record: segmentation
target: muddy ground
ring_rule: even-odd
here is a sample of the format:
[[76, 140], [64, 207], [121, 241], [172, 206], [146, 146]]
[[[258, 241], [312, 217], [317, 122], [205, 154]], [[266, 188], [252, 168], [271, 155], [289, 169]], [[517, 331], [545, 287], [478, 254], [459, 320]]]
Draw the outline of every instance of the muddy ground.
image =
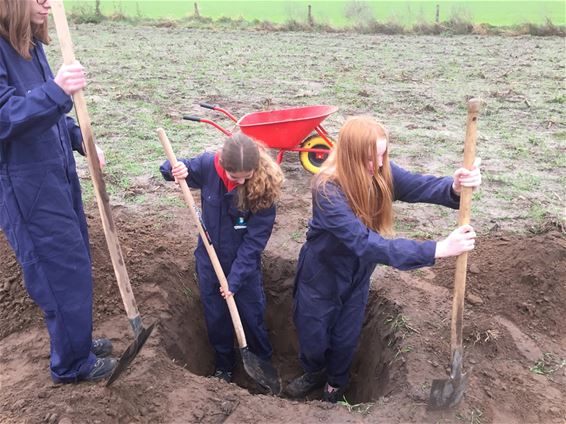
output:
[[[54, 385], [48, 374], [48, 337], [39, 311], [23, 290], [21, 271], [3, 237], [0, 241], [0, 388], [0, 423], [172, 423], [345, 422], [510, 423], [565, 423], [566, 366], [566, 327], [562, 324], [566, 311], [566, 241], [560, 229], [550, 225], [546, 232], [528, 237], [499, 232], [496, 226], [480, 238], [477, 249], [470, 255], [464, 327], [465, 347], [464, 367], [472, 374], [464, 399], [454, 411], [430, 412], [425, 409], [432, 379], [446, 378], [450, 352], [450, 313], [454, 260], [439, 260], [436, 267], [404, 273], [380, 266], [375, 272], [362, 336], [353, 367], [350, 386], [346, 394], [347, 404], [333, 406], [320, 402], [320, 393], [312, 392], [305, 402], [267, 395], [238, 368], [235, 383], [229, 384], [208, 377], [213, 370], [213, 357], [207, 339], [194, 271], [195, 232], [186, 209], [176, 206], [168, 219], [146, 208], [114, 207], [114, 211], [133, 288], [145, 323], [158, 321], [157, 328], [130, 369], [109, 389], [102, 384]], [[291, 318], [292, 287], [296, 258], [305, 234], [289, 235], [289, 229], [299, 223], [304, 227], [309, 212], [308, 175], [295, 166], [286, 165], [287, 187], [280, 205], [275, 230], [264, 256], [265, 288], [268, 300], [267, 321], [275, 353], [274, 362], [285, 384], [300, 372], [297, 340]], [[111, 337], [118, 353], [123, 351], [133, 339], [120, 299], [95, 205], [90, 203], [88, 210], [95, 278], [95, 335]], [[155, 190], [173, 194], [176, 188], [154, 181]], [[182, 245], [175, 250], [171, 242], [173, 234]]]

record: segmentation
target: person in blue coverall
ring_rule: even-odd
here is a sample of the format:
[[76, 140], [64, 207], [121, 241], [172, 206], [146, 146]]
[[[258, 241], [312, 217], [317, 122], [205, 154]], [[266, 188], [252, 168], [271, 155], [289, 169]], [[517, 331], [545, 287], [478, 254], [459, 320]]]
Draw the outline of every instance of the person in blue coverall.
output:
[[[110, 357], [112, 346], [109, 339], [92, 339], [92, 286], [91, 263], [86, 221], [83, 209], [79, 182], [72, 149], [84, 154], [80, 130], [66, 114], [72, 109], [71, 95], [85, 86], [84, 68], [78, 63], [61, 67], [54, 78], [46, 59], [42, 44], [48, 44], [47, 19], [51, 7], [49, 0], [0, 0], [0, 226], [23, 269], [25, 285], [29, 294], [42, 310], [50, 337], [50, 366], [52, 379], [59, 383], [100, 380], [111, 375], [117, 361]], [[102, 164], [102, 152], [98, 150]]]
[[215, 153], [206, 152], [192, 159], [181, 159], [173, 170], [168, 160], [161, 165], [160, 170], [166, 180], [186, 180], [189, 186], [201, 189], [202, 218], [228, 282], [229, 291], [223, 293], [205, 247], [200, 236], [195, 254], [197, 274], [209, 340], [215, 351], [215, 371], [213, 375], [226, 381], [231, 381], [235, 364], [234, 331], [225, 298], [234, 295], [250, 350], [263, 360], [271, 361], [272, 349], [264, 321], [266, 303], [262, 280], [261, 257], [272, 231], [276, 214], [276, 201], [280, 195], [283, 178], [280, 168], [257, 143], [239, 131], [225, 140], [220, 151]]
[[361, 331], [369, 291], [370, 277], [377, 264], [389, 265], [402, 271], [433, 265], [436, 258], [455, 256], [473, 249], [476, 235], [471, 226], [465, 225], [458, 228], [442, 241], [417, 241], [391, 237], [393, 224], [392, 201], [399, 200], [412, 203], [423, 202], [458, 208], [461, 186], [478, 187], [481, 181], [478, 161], [471, 172], [461, 167], [450, 177], [441, 178], [410, 173], [389, 160], [389, 137], [383, 126], [370, 117], [354, 117], [347, 120], [341, 129], [334, 149], [314, 179], [312, 187], [313, 209], [305, 243], [300, 251], [294, 290], [294, 320], [300, 344], [300, 361], [305, 373], [290, 382], [285, 391], [292, 397], [304, 397], [309, 391], [323, 386], [323, 400], [334, 403], [341, 399], [347, 384], [349, 371]]

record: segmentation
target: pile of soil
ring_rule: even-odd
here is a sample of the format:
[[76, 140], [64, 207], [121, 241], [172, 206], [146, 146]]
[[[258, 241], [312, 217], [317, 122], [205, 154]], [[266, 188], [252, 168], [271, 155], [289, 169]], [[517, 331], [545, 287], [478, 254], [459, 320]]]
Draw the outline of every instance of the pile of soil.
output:
[[[49, 341], [40, 312], [24, 291], [21, 270], [3, 236], [0, 242], [0, 423], [187, 423], [325, 422], [332, 423], [377, 422], [530, 422], [563, 423], [566, 418], [566, 328], [560, 324], [566, 314], [566, 240], [559, 230], [531, 236], [492, 233], [480, 238], [477, 249], [469, 256], [467, 296], [464, 323], [465, 350], [464, 365], [471, 377], [463, 402], [453, 411], [427, 412], [426, 405], [432, 380], [446, 377], [450, 359], [450, 313], [455, 260], [440, 260], [435, 267], [405, 273], [381, 266], [374, 273], [364, 327], [351, 375], [346, 405], [331, 405], [320, 402], [320, 393], [312, 392], [304, 402], [266, 395], [240, 368], [236, 370], [235, 383], [230, 384], [208, 377], [214, 368], [212, 350], [208, 344], [194, 267], [195, 232], [186, 209], [171, 209], [165, 214], [143, 209], [119, 207], [113, 210], [137, 303], [145, 323], [158, 322], [156, 329], [130, 369], [111, 388], [100, 384], [54, 385], [49, 378]], [[296, 260], [311, 207], [304, 177], [298, 184], [288, 184], [279, 211], [274, 232], [264, 256], [264, 278], [268, 306], [266, 319], [274, 349], [274, 362], [285, 384], [300, 373], [298, 343], [291, 317], [292, 289]], [[111, 337], [119, 354], [132, 342], [132, 334], [124, 312], [96, 208], [93, 204], [87, 207], [91, 239], [95, 285], [95, 336]], [[176, 190], [164, 185], [163, 192]]]

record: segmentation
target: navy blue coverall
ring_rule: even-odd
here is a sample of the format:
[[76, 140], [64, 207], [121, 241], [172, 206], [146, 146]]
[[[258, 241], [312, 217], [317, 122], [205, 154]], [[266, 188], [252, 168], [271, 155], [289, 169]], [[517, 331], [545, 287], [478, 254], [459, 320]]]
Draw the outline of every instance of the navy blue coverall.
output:
[[[227, 279], [230, 290], [234, 295], [250, 350], [264, 360], [271, 360], [272, 349], [264, 322], [264, 317], [266, 302], [261, 267], [261, 257], [272, 231], [276, 213], [275, 206], [254, 213], [239, 211], [235, 205], [237, 189], [229, 191], [215, 169], [214, 154], [208, 152], [191, 159], [180, 159], [188, 168], [187, 184], [191, 187], [201, 189], [202, 218]], [[231, 371], [235, 364], [234, 337], [233, 327], [226, 302], [219, 292], [220, 285], [205, 247], [200, 236], [195, 254], [197, 273], [209, 340], [216, 352], [216, 369]], [[173, 180], [170, 163], [166, 160], [159, 169], [166, 180]], [[247, 224], [241, 226], [242, 220]]]
[[[402, 270], [406, 270], [433, 265], [436, 246], [434, 241], [421, 242], [404, 239], [386, 239], [366, 227], [352, 211], [345, 196], [339, 187], [332, 183], [327, 183], [326, 195], [321, 191], [313, 190], [313, 215], [307, 234], [307, 239], [300, 252], [294, 290], [294, 321], [299, 335], [301, 364], [306, 372], [316, 372], [326, 368], [328, 383], [334, 387], [342, 387], [346, 385], [350, 368], [361, 331], [369, 290], [370, 277], [377, 264], [389, 265]], [[391, 162], [394, 190], [394, 199], [412, 203], [419, 202], [432, 203], [458, 209], [459, 198], [453, 194], [451, 188], [453, 180], [450, 176], [442, 178], [412, 174]]]
[[79, 182], [72, 150], [82, 151], [80, 131], [72, 119], [64, 115], [72, 109], [72, 101], [54, 81], [41, 43], [35, 39], [31, 62], [23, 58], [0, 36], [0, 226], [23, 268], [24, 280], [28, 293], [43, 311], [51, 342], [51, 375], [55, 382], [77, 381], [86, 376], [93, 368], [96, 358], [91, 352], [92, 314], [92, 276], [86, 220], [84, 215]]

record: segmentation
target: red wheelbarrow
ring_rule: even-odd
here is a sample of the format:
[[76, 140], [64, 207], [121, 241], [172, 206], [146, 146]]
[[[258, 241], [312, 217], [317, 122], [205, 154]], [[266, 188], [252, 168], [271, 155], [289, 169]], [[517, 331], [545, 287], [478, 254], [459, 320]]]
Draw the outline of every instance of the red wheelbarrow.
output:
[[[237, 124], [234, 125], [248, 136], [261, 142], [270, 148], [278, 149], [277, 163], [282, 163], [284, 151], [294, 151], [299, 152], [300, 162], [305, 169], [312, 173], [317, 173], [320, 167], [328, 155], [329, 151], [334, 145], [326, 130], [319, 124], [330, 115], [338, 110], [336, 106], [321, 105], [290, 108], [278, 110], [249, 113], [238, 119], [228, 111], [216, 105], [205, 103], [198, 103], [201, 107], [221, 112]], [[233, 133], [210, 120], [191, 115], [184, 115], [183, 119], [210, 124], [228, 136]]]

